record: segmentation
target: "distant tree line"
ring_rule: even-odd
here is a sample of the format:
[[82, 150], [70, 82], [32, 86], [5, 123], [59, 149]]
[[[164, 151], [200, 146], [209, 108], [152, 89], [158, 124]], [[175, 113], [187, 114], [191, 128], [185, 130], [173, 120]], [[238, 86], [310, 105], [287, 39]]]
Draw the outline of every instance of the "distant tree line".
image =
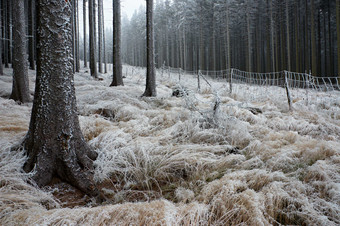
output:
[[[247, 71], [264, 72], [287, 70], [299, 72], [309, 72], [317, 76], [334, 76], [339, 75], [340, 62], [339, 46], [340, 35], [339, 0], [224, 0], [156, 0], [154, 16], [156, 66], [160, 67], [163, 65], [182, 68], [186, 70], [219, 70], [229, 68], [236, 68]], [[139, 66], [146, 66], [145, 30], [145, 10], [141, 9], [133, 15], [131, 19], [124, 18], [122, 26], [123, 60], [129, 64]]]

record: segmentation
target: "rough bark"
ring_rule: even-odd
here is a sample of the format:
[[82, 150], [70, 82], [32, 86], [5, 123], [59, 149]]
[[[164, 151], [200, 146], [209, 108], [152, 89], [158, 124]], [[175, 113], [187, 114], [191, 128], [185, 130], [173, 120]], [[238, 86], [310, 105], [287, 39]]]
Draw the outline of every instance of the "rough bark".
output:
[[29, 102], [31, 98], [29, 92], [28, 69], [27, 63], [26, 42], [25, 20], [24, 5], [24, 1], [20, 0], [12, 0], [13, 8], [13, 42], [14, 46], [13, 51], [14, 56], [13, 59], [13, 81], [12, 92], [10, 98], [14, 100], [22, 103]]
[[156, 96], [156, 86], [155, 69], [155, 65], [154, 60], [155, 62], [154, 51], [154, 43], [153, 22], [153, 0], [149, 0], [146, 2], [147, 12], [146, 14], [147, 18], [147, 67], [146, 84], [146, 88], [144, 94], [142, 95], [148, 97], [152, 97]]
[[117, 86], [124, 85], [123, 83], [122, 72], [121, 51], [121, 17], [120, 0], [113, 0], [113, 78], [112, 82], [110, 86]]
[[93, 161], [97, 156], [96, 152], [92, 151], [87, 144], [84, 139], [80, 129], [77, 113], [73, 73], [71, 18], [72, 10], [72, 3], [62, 0], [37, 0], [37, 25], [38, 29], [37, 38], [38, 45], [37, 56], [37, 74], [35, 96], [32, 111], [30, 124], [28, 133], [23, 144], [28, 155], [28, 159], [24, 166], [24, 170], [27, 172], [34, 170], [33, 178], [40, 187], [49, 184], [54, 176], [71, 184], [87, 194], [95, 196], [99, 193], [93, 182], [92, 177]]

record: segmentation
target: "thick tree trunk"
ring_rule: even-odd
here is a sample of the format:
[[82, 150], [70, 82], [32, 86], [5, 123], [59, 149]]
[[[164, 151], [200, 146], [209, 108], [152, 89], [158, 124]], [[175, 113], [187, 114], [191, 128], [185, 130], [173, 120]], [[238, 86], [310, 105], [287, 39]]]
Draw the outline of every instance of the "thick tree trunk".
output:
[[155, 70], [155, 66], [154, 59], [155, 61], [154, 52], [154, 44], [153, 23], [153, 0], [149, 0], [146, 2], [147, 12], [147, 63], [147, 67], [146, 84], [146, 88], [144, 93], [143, 96], [151, 97], [156, 96], [156, 85]]
[[93, 161], [97, 155], [86, 143], [81, 132], [77, 114], [75, 92], [72, 69], [72, 41], [71, 22], [72, 6], [69, 1], [59, 0], [37, 0], [38, 35], [37, 39], [39, 47], [37, 51], [37, 71], [36, 88], [29, 130], [24, 142], [24, 147], [28, 155], [28, 159], [24, 166], [24, 170], [27, 172], [34, 170], [33, 178], [40, 187], [49, 184], [53, 177], [58, 177], [76, 187], [87, 194], [92, 195], [97, 195], [99, 191], [95, 188], [92, 178]]
[[24, 5], [24, 1], [20, 0], [12, 0], [13, 8], [13, 36], [14, 43], [13, 55], [14, 53], [13, 61], [13, 81], [12, 92], [10, 98], [16, 101], [23, 103], [28, 102], [31, 100], [29, 92], [28, 68], [27, 64], [26, 41], [25, 20]]
[[121, 51], [121, 17], [120, 0], [113, 0], [113, 78], [112, 82], [110, 86], [119, 86], [124, 85], [123, 83], [122, 72]]

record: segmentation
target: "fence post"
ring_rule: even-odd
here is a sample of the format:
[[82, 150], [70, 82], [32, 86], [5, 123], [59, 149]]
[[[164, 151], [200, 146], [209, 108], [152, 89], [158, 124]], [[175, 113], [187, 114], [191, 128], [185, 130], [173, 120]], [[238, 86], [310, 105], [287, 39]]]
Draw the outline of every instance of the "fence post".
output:
[[181, 68], [179, 68], [179, 81], [181, 81]]
[[233, 70], [235, 69], [231, 69], [230, 78], [230, 83], [229, 81], [230, 85], [229, 83], [230, 87], [230, 91], [229, 91], [231, 95], [232, 91], [232, 84], [233, 74]]
[[200, 78], [201, 70], [198, 70], [197, 78], [198, 82], [198, 91], [200, 91]]
[[287, 96], [289, 108], [290, 112], [292, 109], [291, 102], [291, 98], [290, 93], [288, 80], [287, 71], [284, 71], [285, 83], [285, 85]]
[[165, 61], [162, 66], [162, 77], [163, 77], [165, 66]]

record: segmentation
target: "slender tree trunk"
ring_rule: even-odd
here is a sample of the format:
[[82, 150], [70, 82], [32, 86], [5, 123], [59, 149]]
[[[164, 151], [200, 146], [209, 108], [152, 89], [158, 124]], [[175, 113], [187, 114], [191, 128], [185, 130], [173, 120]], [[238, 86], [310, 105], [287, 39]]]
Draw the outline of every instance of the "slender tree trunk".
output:
[[310, 70], [310, 64], [309, 47], [309, 43], [308, 26], [308, 2], [309, 1], [305, 0], [305, 13], [306, 17], [305, 22], [305, 69], [308, 74], [309, 74]]
[[[247, 25], [247, 70], [248, 72], [252, 72], [253, 68], [252, 67], [252, 39], [251, 35], [250, 20], [250, 16], [248, 10], [247, 11], [246, 17]], [[249, 7], [250, 6], [247, 6], [247, 10]]]
[[285, 11], [286, 15], [286, 34], [287, 50], [287, 70], [290, 71], [291, 71], [291, 60], [290, 43], [290, 34], [289, 17], [289, 0], [286, 0], [286, 13]]
[[13, 34], [12, 27], [12, 0], [8, 0], [7, 5], [7, 21], [8, 19], [7, 26], [8, 26], [7, 31], [8, 32], [7, 35], [8, 43], [7, 41], [8, 48], [7, 46], [8, 54], [8, 63], [11, 64], [12, 64], [12, 38]]
[[84, 66], [86, 69], [87, 65], [87, 34], [86, 29], [87, 31], [86, 20], [86, 4], [87, 0], [83, 0], [83, 30], [84, 46]]
[[147, 26], [146, 24], [147, 30], [147, 67], [146, 84], [146, 88], [144, 93], [143, 96], [152, 97], [156, 96], [156, 81], [155, 70], [154, 43], [153, 22], [153, 0], [148, 0], [146, 3], [147, 11], [146, 16], [147, 14], [146, 22], [147, 20]]
[[9, 1], [5, 0], [3, 2], [3, 24], [4, 32], [3, 30], [4, 36], [4, 60], [5, 68], [9, 68], [9, 62], [8, 55], [9, 57], [8, 51], [9, 35], [8, 37], [9, 32], [9, 28], [8, 23], [9, 23], [7, 17], [8, 19], [8, 9], [7, 11], [8, 6], [8, 2]]
[[98, 0], [98, 34], [98, 65], [99, 73], [103, 74], [103, 69], [102, 64], [103, 66], [102, 53], [102, 16], [101, 16], [103, 4], [102, 0]]
[[95, 22], [95, 0], [89, 0], [89, 19], [90, 41], [90, 64], [91, 76], [95, 78], [98, 78], [97, 70], [96, 55], [96, 38], [95, 31], [96, 33]]
[[3, 75], [3, 70], [2, 55], [2, 49], [3, 43], [2, 28], [2, 15], [1, 11], [2, 11], [1, 9], [2, 5], [0, 1], [0, 75]]
[[101, 14], [102, 18], [102, 22], [104, 23], [102, 23], [103, 39], [103, 54], [104, 68], [104, 72], [106, 75], [107, 71], [107, 59], [106, 44], [105, 30], [105, 26], [104, 15], [103, 7], [101, 8], [102, 12]]
[[113, 0], [113, 52], [113, 78], [112, 82], [110, 86], [119, 86], [124, 85], [122, 75], [121, 51], [121, 13], [120, 0]]
[[79, 40], [79, 13], [78, 0], [74, 0], [75, 4], [75, 26], [76, 24], [75, 31], [75, 36], [76, 40], [75, 44], [75, 52], [76, 68], [76, 72], [79, 72], [80, 70], [80, 61]]
[[297, 72], [301, 72], [300, 69], [300, 45], [299, 28], [299, 10], [299, 1], [296, 2], [295, 11], [296, 16], [295, 21], [295, 52], [296, 50], [295, 55], [296, 65], [295, 69]]
[[28, 102], [31, 100], [29, 92], [28, 68], [27, 63], [26, 35], [25, 18], [24, 5], [24, 1], [20, 0], [12, 0], [13, 6], [13, 32], [14, 48], [13, 55], [14, 53], [13, 62], [13, 81], [12, 92], [10, 98], [16, 101], [23, 103]]
[[34, 40], [35, 32], [34, 23], [35, 19], [34, 12], [35, 1], [33, 0], [29, 0], [28, 3], [28, 26], [28, 31], [29, 37], [28, 36], [29, 59], [30, 70], [35, 70], [35, 38]]
[[226, 30], [227, 34], [226, 32], [227, 38], [227, 69], [231, 69], [231, 58], [230, 51], [231, 53], [230, 48], [231, 48], [230, 45], [230, 38], [229, 21], [229, 9], [228, 0], [226, 3]]
[[[37, 0], [38, 35], [37, 40], [40, 47], [37, 51], [37, 73], [36, 88], [29, 130], [24, 142], [24, 147], [28, 155], [28, 159], [24, 166], [24, 170], [27, 172], [34, 170], [32, 177], [39, 186], [44, 186], [51, 182], [53, 177], [58, 177], [62, 180], [71, 184], [87, 194], [95, 196], [98, 192], [94, 185], [92, 178], [93, 161], [97, 155], [86, 143], [81, 132], [77, 114], [75, 92], [72, 69], [72, 37], [71, 24], [72, 6], [69, 2], [62, 0]], [[51, 23], [51, 21], [57, 21], [60, 23]]]
[[314, 13], [314, 0], [311, 0], [311, 33], [312, 51], [312, 75], [316, 75], [317, 73], [317, 61], [316, 44], [315, 26]]
[[334, 68], [333, 45], [332, 35], [331, 24], [331, 11], [330, 0], [328, 0], [328, 32], [328, 36], [329, 52], [329, 66], [330, 70], [329, 71], [329, 75], [327, 76], [333, 76], [334, 74]]
[[337, 23], [336, 21], [337, 29], [337, 55], [338, 69], [337, 73], [339, 78], [340, 78], [340, 0], [336, 0], [336, 19]]

